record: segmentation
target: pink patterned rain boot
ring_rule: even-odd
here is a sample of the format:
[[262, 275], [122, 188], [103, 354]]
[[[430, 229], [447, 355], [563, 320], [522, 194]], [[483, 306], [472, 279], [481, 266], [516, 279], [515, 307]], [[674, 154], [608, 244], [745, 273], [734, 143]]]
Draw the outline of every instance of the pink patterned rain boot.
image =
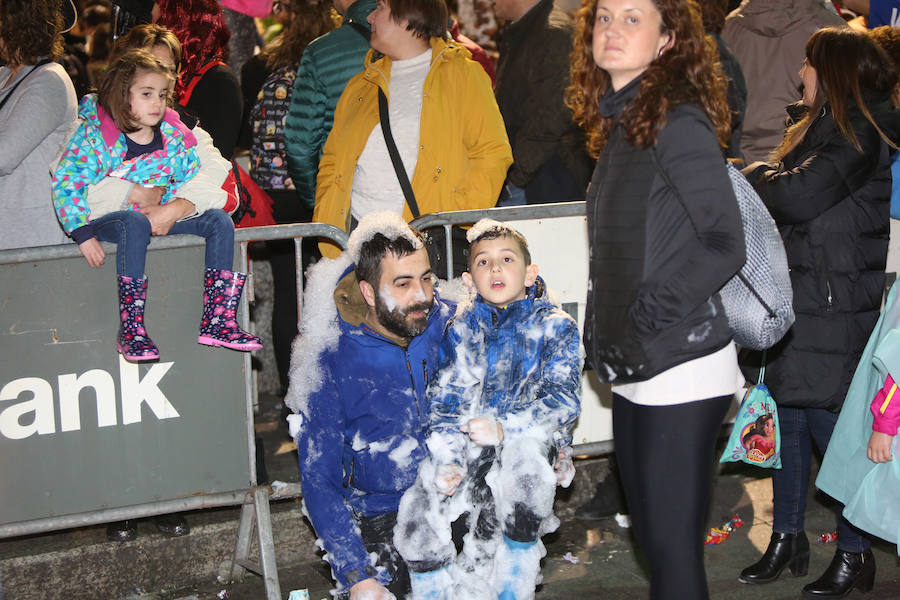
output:
[[159, 351], [147, 333], [144, 326], [144, 313], [147, 285], [147, 277], [134, 278], [117, 275], [119, 295], [119, 305], [121, 324], [117, 340], [117, 350], [126, 360], [136, 362], [154, 360], [159, 358]]
[[245, 273], [217, 269], [206, 267], [205, 274], [204, 309], [198, 340], [198, 343], [211, 346], [221, 346], [236, 350], [249, 351], [258, 349], [262, 347], [260, 339], [245, 332], [238, 326], [236, 315], [246, 277]]

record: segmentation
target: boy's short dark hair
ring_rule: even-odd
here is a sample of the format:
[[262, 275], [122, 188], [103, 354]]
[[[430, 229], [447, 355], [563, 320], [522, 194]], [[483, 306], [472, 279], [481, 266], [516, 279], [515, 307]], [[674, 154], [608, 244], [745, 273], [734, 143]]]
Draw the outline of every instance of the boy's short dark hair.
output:
[[[382, 261], [389, 252], [399, 259], [418, 251], [410, 240], [402, 235], [392, 240], [379, 232], [369, 239], [360, 246], [359, 259], [356, 264], [356, 276], [358, 281], [365, 281], [377, 289], [379, 285], [382, 272]], [[410, 225], [413, 234], [424, 244], [424, 235], [419, 231]]]
[[526, 265], [531, 265], [531, 257], [527, 241], [523, 235], [518, 231], [510, 227], [499, 225], [486, 230], [469, 244], [469, 266], [471, 266], [474, 255], [473, 249], [477, 243], [487, 240], [492, 240], [500, 238], [506, 238], [515, 240], [518, 244]]
[[445, 38], [448, 30], [448, 12], [444, 0], [386, 0], [389, 5], [392, 19], [396, 24], [403, 20], [408, 20], [408, 30], [413, 32], [417, 37], [427, 39], [434, 37]]
[[143, 49], [133, 49], [124, 53], [110, 65], [102, 78], [98, 87], [98, 103], [114, 120], [118, 129], [126, 133], [137, 131], [139, 127], [130, 107], [130, 90], [136, 76], [141, 72], [150, 72], [162, 74], [171, 82], [174, 78], [169, 69], [147, 50]]

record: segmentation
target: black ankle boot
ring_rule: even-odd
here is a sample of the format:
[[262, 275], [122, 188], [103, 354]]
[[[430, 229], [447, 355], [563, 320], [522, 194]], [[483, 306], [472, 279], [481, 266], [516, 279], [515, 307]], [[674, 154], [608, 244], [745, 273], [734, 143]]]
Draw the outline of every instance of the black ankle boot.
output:
[[799, 577], [807, 574], [809, 558], [809, 544], [805, 533], [801, 531], [795, 534], [782, 533], [773, 531], [768, 547], [759, 561], [753, 565], [744, 569], [738, 578], [740, 582], [748, 584], [760, 584], [772, 582], [778, 578], [784, 568], [788, 567], [792, 575]]
[[862, 553], [845, 552], [839, 549], [823, 575], [816, 581], [807, 585], [803, 589], [803, 597], [817, 599], [843, 598], [855, 588], [864, 593], [870, 592], [873, 587], [876, 569], [873, 555], [870, 549]]

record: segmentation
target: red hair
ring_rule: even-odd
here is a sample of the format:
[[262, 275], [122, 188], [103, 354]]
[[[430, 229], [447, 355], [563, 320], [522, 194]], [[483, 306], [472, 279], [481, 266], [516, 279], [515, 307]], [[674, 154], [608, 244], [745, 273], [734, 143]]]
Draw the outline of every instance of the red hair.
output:
[[172, 31], [181, 43], [182, 49], [182, 67], [181, 76], [176, 83], [175, 96], [180, 97], [186, 85], [202, 66], [211, 61], [225, 61], [228, 56], [228, 44], [230, 33], [226, 24], [223, 11], [218, 0], [158, 0], [159, 13], [158, 24]]

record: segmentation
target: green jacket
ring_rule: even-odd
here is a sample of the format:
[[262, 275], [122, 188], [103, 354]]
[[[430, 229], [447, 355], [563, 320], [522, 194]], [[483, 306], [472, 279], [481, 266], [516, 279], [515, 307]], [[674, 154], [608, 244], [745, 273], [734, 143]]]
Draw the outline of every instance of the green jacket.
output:
[[364, 69], [364, 60], [369, 48], [369, 42], [350, 22], [358, 23], [370, 29], [366, 18], [376, 5], [375, 0], [357, 0], [348, 9], [341, 27], [318, 38], [309, 44], [303, 53], [292, 94], [289, 112], [285, 120], [285, 139], [288, 168], [300, 199], [310, 208], [314, 207], [316, 179], [322, 149], [332, 127], [336, 105], [349, 79]]

